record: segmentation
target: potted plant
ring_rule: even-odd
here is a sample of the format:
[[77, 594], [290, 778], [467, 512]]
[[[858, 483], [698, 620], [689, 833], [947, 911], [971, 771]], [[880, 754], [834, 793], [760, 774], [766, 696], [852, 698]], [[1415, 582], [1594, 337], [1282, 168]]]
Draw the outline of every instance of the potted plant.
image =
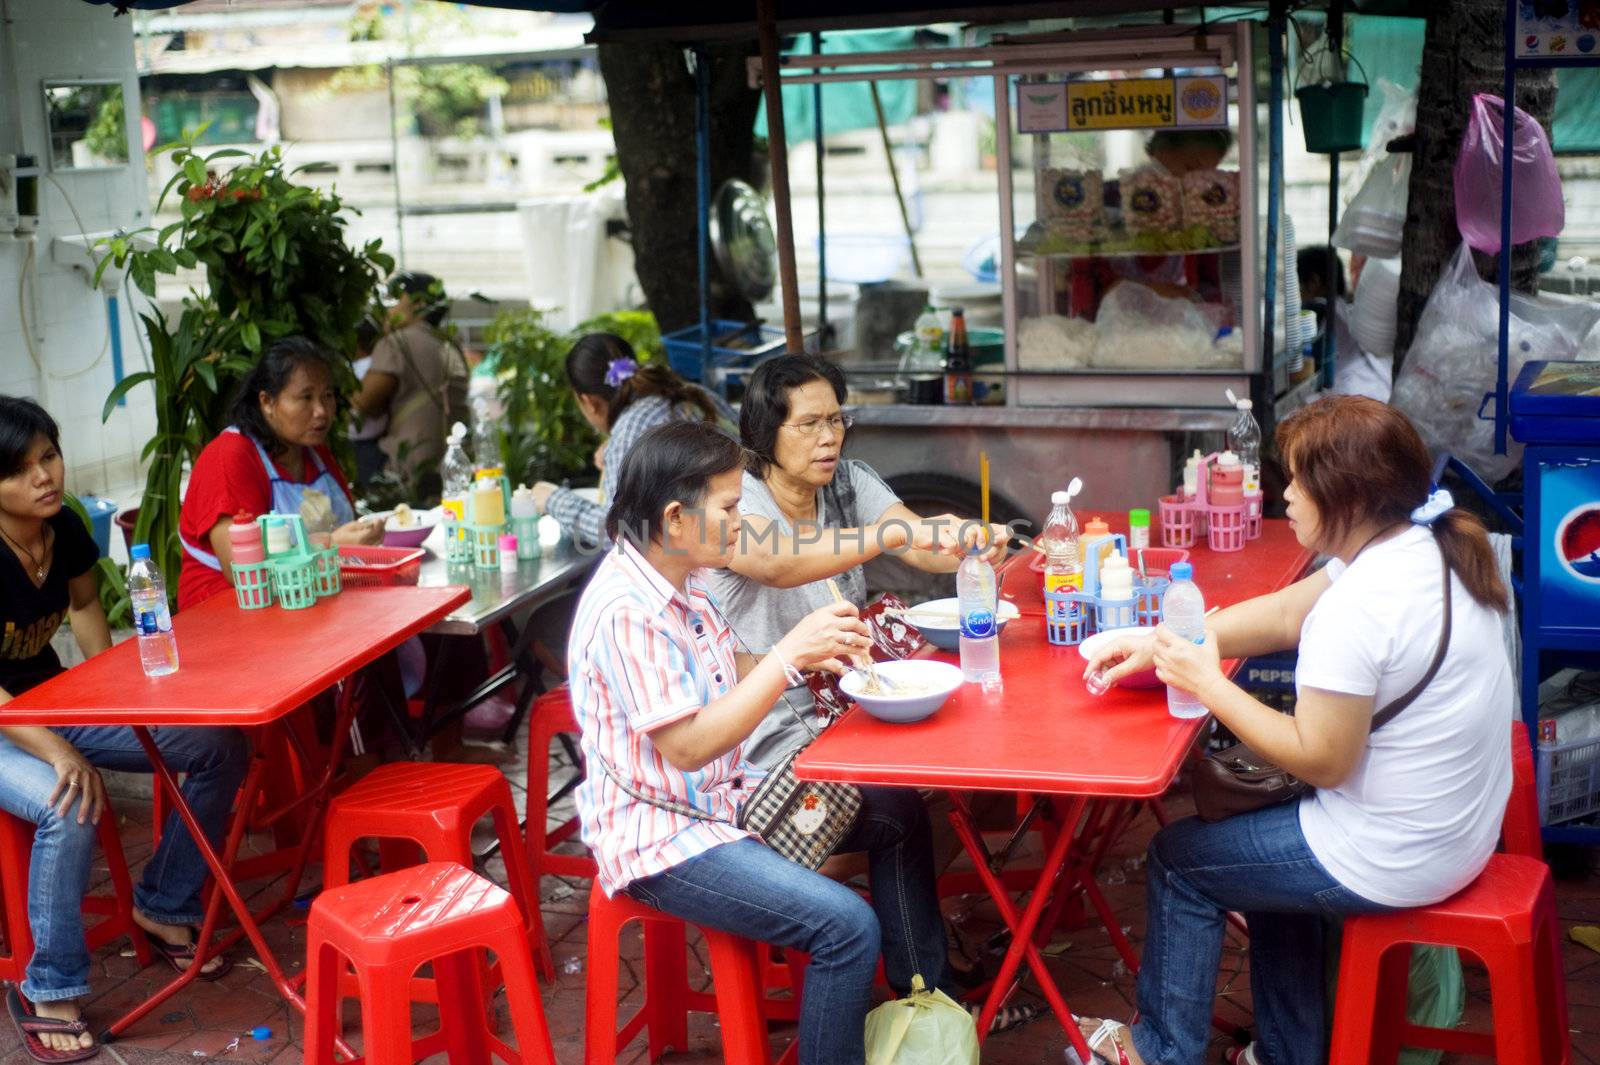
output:
[[[255, 157], [234, 148], [201, 155], [194, 148], [201, 129], [169, 148], [177, 171], [160, 196], [156, 211], [175, 196], [180, 217], [147, 237], [123, 235], [101, 242], [108, 253], [98, 269], [125, 268], [139, 290], [153, 297], [158, 275], [201, 269], [205, 285], [189, 290], [174, 321], [154, 306], [139, 315], [149, 341], [151, 369], [128, 375], [106, 397], [104, 418], [128, 391], [147, 384], [155, 390], [157, 427], [140, 458], [149, 461], [145, 491], [135, 524], [134, 540], [147, 543], [163, 571], [175, 575], [182, 562], [177, 530], [183, 472], [208, 442], [228, 426], [228, 408], [238, 382], [268, 344], [281, 337], [300, 333], [318, 340], [338, 355], [335, 380], [344, 393], [356, 385], [350, 362], [357, 325], [375, 301], [380, 281], [394, 266], [377, 239], [355, 248], [346, 241], [343, 203], [337, 195], [294, 183], [276, 146]], [[239, 159], [230, 171], [218, 174], [218, 162]]]

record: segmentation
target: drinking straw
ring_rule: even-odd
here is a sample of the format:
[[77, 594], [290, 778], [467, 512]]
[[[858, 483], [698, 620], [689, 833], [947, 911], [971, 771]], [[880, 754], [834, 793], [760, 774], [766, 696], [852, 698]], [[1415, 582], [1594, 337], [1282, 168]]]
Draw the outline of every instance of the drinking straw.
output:
[[990, 471], [989, 462], [986, 451], [980, 451], [981, 520], [987, 533], [990, 519]]

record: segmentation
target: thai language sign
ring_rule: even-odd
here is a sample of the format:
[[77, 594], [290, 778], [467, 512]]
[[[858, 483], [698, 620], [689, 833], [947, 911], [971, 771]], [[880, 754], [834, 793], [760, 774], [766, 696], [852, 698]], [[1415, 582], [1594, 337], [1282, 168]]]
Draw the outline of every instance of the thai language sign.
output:
[[1227, 79], [1222, 76], [1189, 76], [1060, 82], [1023, 82], [1018, 85], [1017, 114], [1018, 131], [1024, 134], [1131, 128], [1217, 127], [1227, 126]]

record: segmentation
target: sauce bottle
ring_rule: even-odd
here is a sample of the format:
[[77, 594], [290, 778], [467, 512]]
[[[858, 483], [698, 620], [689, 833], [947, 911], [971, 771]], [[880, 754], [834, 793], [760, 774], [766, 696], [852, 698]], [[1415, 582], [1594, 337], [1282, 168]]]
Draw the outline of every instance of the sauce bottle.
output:
[[944, 369], [944, 404], [970, 405], [972, 401], [972, 363], [963, 307], [954, 307], [951, 313], [951, 323]]

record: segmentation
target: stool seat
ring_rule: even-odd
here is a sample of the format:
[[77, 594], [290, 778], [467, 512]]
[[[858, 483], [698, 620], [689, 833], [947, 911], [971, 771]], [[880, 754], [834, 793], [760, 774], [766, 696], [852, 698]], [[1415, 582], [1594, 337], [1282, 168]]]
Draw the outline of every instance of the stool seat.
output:
[[[331, 1065], [334, 1035], [338, 1027], [339, 975], [349, 964], [360, 986], [365, 1060], [373, 1065], [401, 1065], [444, 1051], [452, 1062], [487, 1063], [491, 1055], [519, 1065], [555, 1065], [519, 907], [507, 892], [456, 863], [433, 861], [323, 892], [313, 902], [308, 922], [306, 1060], [309, 1065]], [[479, 957], [486, 950], [497, 954], [517, 1042], [515, 1049], [501, 1042], [489, 1028]], [[408, 985], [418, 967], [432, 963], [439, 988], [440, 1031], [414, 1039]]]
[[382, 835], [378, 830], [390, 818], [413, 819], [420, 816], [426, 817], [443, 830], [459, 824], [464, 813], [477, 808], [506, 780], [495, 766], [458, 763], [430, 763], [400, 762], [381, 765], [334, 798], [330, 812], [375, 819], [367, 835]]
[[[1458, 934], [1465, 926], [1480, 925], [1505, 933], [1508, 942], [1525, 944], [1532, 941], [1537, 931], [1534, 921], [1538, 902], [1550, 878], [1548, 866], [1542, 861], [1518, 854], [1494, 854], [1477, 878], [1457, 894], [1430, 906], [1388, 914], [1364, 915], [1362, 921], [1374, 928], [1392, 928], [1396, 934], [1426, 936], [1433, 930], [1443, 934]], [[1427, 938], [1410, 941], [1425, 944]]]

